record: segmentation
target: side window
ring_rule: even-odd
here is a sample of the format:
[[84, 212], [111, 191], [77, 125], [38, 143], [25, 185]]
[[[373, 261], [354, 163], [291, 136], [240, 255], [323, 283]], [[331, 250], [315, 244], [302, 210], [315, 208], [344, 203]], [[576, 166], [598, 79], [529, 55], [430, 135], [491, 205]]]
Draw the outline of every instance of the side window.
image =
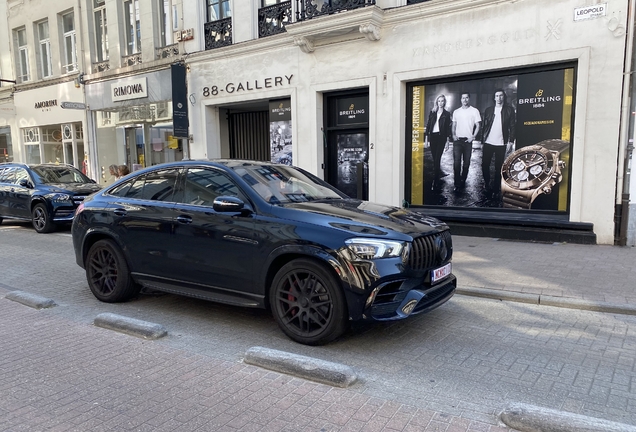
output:
[[25, 180], [30, 181], [28, 173], [25, 169], [21, 168], [17, 168], [16, 170], [14, 183], [19, 184], [20, 180]]
[[161, 170], [150, 173], [147, 174], [145, 184], [143, 190], [142, 198], [147, 200], [164, 201], [172, 201], [178, 174], [178, 170], [174, 169], [168, 170]]
[[12, 167], [9, 167], [5, 168], [0, 179], [1, 183], [14, 183], [15, 175], [16, 168]]
[[0, 168], [0, 183], [4, 183], [3, 176], [3, 174], [5, 170], [5, 168]]
[[115, 187], [109, 191], [108, 192], [109, 195], [120, 197], [125, 197], [132, 184], [134, 180], [133, 180], [126, 182]]
[[219, 196], [235, 196], [245, 200], [246, 199], [234, 182], [225, 174], [215, 169], [193, 168], [188, 170], [185, 179], [185, 186], [183, 202], [189, 204], [205, 206], [213, 206], [213, 200]]
[[143, 190], [146, 176], [144, 175], [136, 178], [128, 190], [125, 196], [128, 198], [132, 198], [141, 199], [142, 197]]

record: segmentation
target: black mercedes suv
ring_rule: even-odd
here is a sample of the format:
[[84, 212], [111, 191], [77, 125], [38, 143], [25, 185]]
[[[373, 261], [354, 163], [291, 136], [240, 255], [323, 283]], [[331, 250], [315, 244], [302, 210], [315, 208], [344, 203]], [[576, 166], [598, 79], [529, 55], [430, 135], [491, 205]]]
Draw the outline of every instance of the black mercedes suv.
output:
[[77, 207], [87, 196], [102, 189], [99, 185], [75, 168], [69, 165], [57, 164], [47, 164], [29, 165], [18, 163], [0, 163], [0, 223], [5, 219], [11, 219], [32, 221], [33, 226], [38, 233], [47, 233], [53, 231], [57, 224], [69, 224], [73, 219]]
[[455, 292], [456, 280], [451, 271], [452, 241], [448, 225], [421, 213], [349, 198], [320, 179], [301, 169], [282, 164], [237, 160], [169, 162], [138, 171], [88, 198], [79, 207], [71, 229], [77, 264], [85, 269], [89, 288], [100, 301], [121, 302], [136, 296], [141, 287], [246, 307], [269, 308], [284, 333], [297, 342], [314, 345], [328, 342], [343, 334], [350, 321], [363, 320], [383, 321], [398, 320], [434, 309], [446, 302]]

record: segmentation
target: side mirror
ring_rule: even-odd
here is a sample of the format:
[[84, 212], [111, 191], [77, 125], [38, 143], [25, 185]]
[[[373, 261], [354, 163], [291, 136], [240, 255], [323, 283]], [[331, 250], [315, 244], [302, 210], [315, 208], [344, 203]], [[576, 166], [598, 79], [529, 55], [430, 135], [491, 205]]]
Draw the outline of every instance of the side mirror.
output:
[[213, 202], [213, 209], [218, 212], [241, 212], [245, 209], [245, 204], [240, 198], [232, 196], [218, 196]]
[[33, 187], [31, 183], [31, 182], [26, 179], [20, 179], [18, 183], [20, 186], [28, 188], [32, 188]]

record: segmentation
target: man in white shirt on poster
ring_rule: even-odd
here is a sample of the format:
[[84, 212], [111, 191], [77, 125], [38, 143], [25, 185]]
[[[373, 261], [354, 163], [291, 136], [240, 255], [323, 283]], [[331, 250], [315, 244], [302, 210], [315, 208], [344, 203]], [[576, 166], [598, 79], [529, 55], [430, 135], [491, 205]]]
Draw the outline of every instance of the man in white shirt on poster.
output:
[[[506, 95], [504, 89], [497, 89], [494, 94], [495, 105], [487, 108], [484, 112], [483, 121], [483, 138], [482, 171], [484, 180], [484, 184], [487, 194], [498, 194], [501, 190], [501, 171], [505, 156], [508, 153], [513, 149], [515, 138], [515, 109], [506, 103]], [[494, 182], [491, 186], [491, 166], [494, 155], [494, 167], [495, 177]]]
[[470, 105], [470, 95], [467, 93], [461, 93], [461, 102], [462, 106], [453, 112], [452, 123], [454, 170], [454, 178], [455, 192], [464, 188], [469, 170], [472, 152], [472, 144], [479, 131], [481, 120], [481, 116], [478, 110]]

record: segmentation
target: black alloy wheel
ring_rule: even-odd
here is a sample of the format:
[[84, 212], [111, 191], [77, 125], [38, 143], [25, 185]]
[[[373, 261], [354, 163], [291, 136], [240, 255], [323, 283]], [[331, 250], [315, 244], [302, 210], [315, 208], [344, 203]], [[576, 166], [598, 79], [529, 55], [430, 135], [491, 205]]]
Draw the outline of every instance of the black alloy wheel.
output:
[[275, 276], [270, 291], [270, 303], [273, 314], [277, 322], [285, 334], [297, 342], [309, 345], [319, 345], [332, 341], [344, 333], [348, 324], [346, 304], [340, 285], [330, 271], [321, 263], [308, 259], [296, 259], [283, 266]]
[[32, 223], [35, 230], [39, 233], [49, 233], [53, 231], [55, 227], [48, 212], [46, 207], [44, 203], [40, 203], [35, 205], [32, 211]]
[[128, 300], [138, 294], [141, 288], [132, 280], [127, 262], [122, 252], [113, 240], [98, 240], [90, 249], [86, 257], [85, 264], [87, 279], [91, 292], [101, 301], [110, 303], [121, 302]]

